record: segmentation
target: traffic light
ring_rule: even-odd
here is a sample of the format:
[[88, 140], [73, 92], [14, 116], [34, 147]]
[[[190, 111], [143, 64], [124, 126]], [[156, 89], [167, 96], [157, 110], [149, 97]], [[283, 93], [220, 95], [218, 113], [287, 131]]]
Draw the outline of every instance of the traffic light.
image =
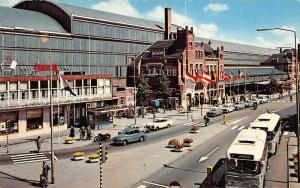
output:
[[107, 150], [105, 146], [102, 146], [102, 149], [100, 153], [100, 159], [103, 164], [108, 158], [107, 155], [108, 154]]

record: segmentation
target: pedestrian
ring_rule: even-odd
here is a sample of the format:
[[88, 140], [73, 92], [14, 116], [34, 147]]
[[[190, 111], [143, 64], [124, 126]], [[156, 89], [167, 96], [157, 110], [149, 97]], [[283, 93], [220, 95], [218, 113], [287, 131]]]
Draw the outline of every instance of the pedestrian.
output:
[[73, 126], [71, 126], [69, 137], [70, 137], [74, 138], [75, 136], [75, 131]]
[[290, 100], [292, 103], [292, 95], [290, 93]]
[[38, 136], [36, 140], [34, 141], [36, 141], [37, 149], [37, 153], [39, 153], [41, 148], [42, 141], [40, 136]]
[[83, 125], [79, 130], [80, 136], [80, 140], [84, 140], [85, 138], [85, 128]]
[[86, 129], [86, 133], [87, 135], [86, 139], [89, 140], [91, 140], [91, 136], [92, 132], [90, 125], [88, 125]]
[[223, 118], [223, 124], [226, 125], [227, 123], [227, 117], [224, 113]]
[[43, 161], [42, 174], [42, 175], [46, 180], [46, 184], [48, 184], [48, 173], [51, 168], [46, 164], [46, 161]]
[[204, 118], [205, 125], [207, 128], [209, 121], [209, 119], [207, 115], [205, 115]]

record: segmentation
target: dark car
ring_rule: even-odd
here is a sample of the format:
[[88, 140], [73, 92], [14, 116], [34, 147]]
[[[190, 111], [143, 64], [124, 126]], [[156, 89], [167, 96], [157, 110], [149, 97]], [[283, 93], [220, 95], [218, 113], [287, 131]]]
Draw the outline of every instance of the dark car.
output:
[[223, 114], [223, 111], [221, 109], [215, 108], [210, 109], [207, 113], [206, 113], [208, 117], [215, 117]]
[[147, 137], [147, 136], [144, 132], [137, 128], [127, 128], [120, 132], [119, 132], [118, 136], [114, 137], [113, 139], [113, 143], [118, 145], [122, 145], [124, 146], [130, 143], [138, 141], [143, 142]]

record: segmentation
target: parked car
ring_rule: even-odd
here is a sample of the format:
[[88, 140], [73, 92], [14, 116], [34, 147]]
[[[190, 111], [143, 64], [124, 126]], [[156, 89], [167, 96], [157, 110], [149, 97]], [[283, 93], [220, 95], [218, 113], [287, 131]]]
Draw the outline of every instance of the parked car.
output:
[[126, 127], [127, 128], [136, 128], [142, 131], [142, 132], [149, 133], [150, 131], [147, 127], [140, 124], [132, 124]]
[[223, 110], [222, 110], [218, 108], [213, 108], [211, 109], [205, 114], [209, 117], [215, 117], [223, 114]]
[[170, 127], [174, 124], [173, 123], [172, 121], [167, 119], [168, 118], [157, 118], [152, 122], [150, 122], [146, 124], [146, 128], [152, 131], [157, 130], [164, 128]]
[[245, 108], [248, 108], [253, 107], [253, 102], [248, 100], [246, 101], [245, 101], [244, 105], [245, 103]]
[[147, 135], [143, 132], [137, 128], [125, 128], [122, 132], [118, 132], [120, 133], [115, 137], [113, 139], [113, 143], [119, 145], [119, 144], [124, 146], [130, 143], [138, 141], [143, 142], [147, 137]]
[[227, 103], [229, 104], [225, 104], [220, 108], [223, 112], [224, 113], [229, 113], [234, 111], [234, 108], [232, 103]]
[[235, 109], [236, 110], [240, 110], [245, 108], [245, 104], [242, 102], [238, 102], [233, 105]]
[[269, 102], [269, 98], [266, 96], [259, 96], [258, 99], [260, 104]]

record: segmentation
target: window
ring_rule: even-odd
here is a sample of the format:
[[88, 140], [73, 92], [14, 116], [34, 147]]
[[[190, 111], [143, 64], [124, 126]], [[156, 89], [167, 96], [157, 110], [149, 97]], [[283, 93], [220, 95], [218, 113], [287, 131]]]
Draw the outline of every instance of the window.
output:
[[192, 75], [193, 73], [193, 66], [194, 65], [190, 64], [190, 71], [189, 71]]

